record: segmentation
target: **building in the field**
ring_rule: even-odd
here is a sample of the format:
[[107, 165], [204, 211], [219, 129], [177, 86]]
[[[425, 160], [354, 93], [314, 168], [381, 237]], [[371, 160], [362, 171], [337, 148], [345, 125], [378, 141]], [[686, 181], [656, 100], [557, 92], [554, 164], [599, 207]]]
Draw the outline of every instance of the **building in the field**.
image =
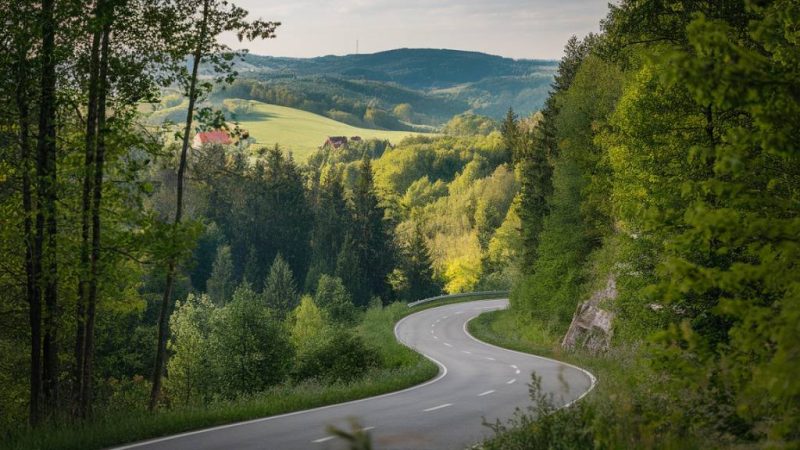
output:
[[349, 139], [345, 136], [329, 136], [321, 147], [331, 147], [335, 149], [341, 148], [347, 145]]
[[361, 142], [362, 138], [359, 136], [353, 136], [349, 138], [349, 140], [347, 136], [329, 136], [326, 140], [321, 147], [330, 147], [334, 149], [339, 149], [347, 146], [351, 142]]
[[206, 145], [230, 145], [233, 143], [230, 135], [225, 130], [212, 130], [214, 131], [209, 131], [197, 133], [193, 139], [192, 146], [194, 149], [198, 149]]

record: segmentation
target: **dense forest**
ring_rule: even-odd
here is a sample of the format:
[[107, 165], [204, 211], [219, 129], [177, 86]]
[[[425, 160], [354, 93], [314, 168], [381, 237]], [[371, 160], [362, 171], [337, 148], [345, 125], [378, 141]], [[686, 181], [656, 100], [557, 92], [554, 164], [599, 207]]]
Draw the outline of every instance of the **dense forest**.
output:
[[[510, 151], [493, 120], [472, 115], [453, 118], [444, 134], [391, 143], [371, 139], [336, 149], [323, 147], [306, 162], [296, 162], [287, 148], [251, 148], [222, 105], [212, 100], [217, 89], [235, 82], [234, 64], [243, 56], [216, 41], [221, 33], [235, 31], [244, 39], [274, 38], [279, 23], [247, 19], [247, 12], [226, 2], [211, 0], [140, 1], [102, 0], [95, 2], [3, 2], [2, 60], [0, 151], [0, 251], [4, 255], [0, 275], [0, 437], [11, 446], [86, 448], [98, 447], [189, 428], [289, 410], [395, 390], [431, 378], [437, 367], [395, 342], [391, 326], [407, 312], [403, 302], [451, 292], [510, 287], [517, 253], [512, 231], [519, 221], [512, 206], [518, 189]], [[168, 95], [182, 110], [173, 122], [158, 126], [146, 120], [141, 106], [163, 103]], [[235, 141], [233, 145], [190, 145], [196, 132], [225, 128]]]
[[[600, 34], [568, 41], [550, 97], [532, 129], [510, 113], [503, 126], [504, 138], [512, 142], [521, 176], [519, 209], [523, 247], [523, 276], [512, 292], [512, 309], [486, 322], [502, 339], [547, 348], [595, 370], [600, 380], [597, 392], [579, 406], [556, 412], [543, 408], [548, 417], [537, 422], [526, 416], [498, 428], [506, 432], [486, 446], [493, 448], [794, 448], [800, 438], [800, 385], [795, 380], [800, 342], [798, 307], [800, 223], [798, 144], [800, 137], [800, 47], [797, 40], [800, 11], [797, 1], [625, 1], [611, 7]], [[591, 297], [600, 298], [598, 306], [615, 317], [609, 344], [592, 352], [564, 353], [560, 344], [578, 304]]]

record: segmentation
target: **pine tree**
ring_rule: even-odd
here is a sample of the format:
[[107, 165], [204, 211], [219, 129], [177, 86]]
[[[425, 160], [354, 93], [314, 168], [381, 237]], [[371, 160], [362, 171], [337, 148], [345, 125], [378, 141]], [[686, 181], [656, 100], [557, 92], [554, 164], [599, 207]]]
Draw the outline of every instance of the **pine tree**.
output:
[[297, 289], [292, 271], [288, 264], [283, 258], [279, 252], [271, 267], [268, 275], [264, 283], [262, 294], [265, 304], [276, 312], [279, 317], [284, 317], [297, 306], [299, 299]]
[[442, 290], [442, 285], [434, 279], [433, 264], [431, 253], [426, 244], [424, 235], [421, 228], [418, 224], [415, 228], [412, 239], [405, 249], [403, 256], [402, 269], [405, 275], [407, 288], [405, 294], [406, 299], [410, 301], [418, 300], [440, 294]]
[[213, 266], [211, 275], [207, 282], [207, 293], [212, 302], [218, 306], [224, 306], [230, 299], [233, 293], [234, 284], [233, 275], [233, 263], [231, 257], [230, 247], [226, 245], [222, 245], [217, 248], [216, 257]]
[[352, 232], [353, 243], [357, 252], [360, 271], [364, 279], [365, 288], [362, 292], [352, 291], [358, 305], [367, 305], [371, 296], [379, 296], [386, 300], [390, 293], [388, 281], [388, 276], [394, 264], [394, 257], [391, 238], [384, 222], [384, 209], [379, 205], [379, 201], [375, 192], [370, 158], [366, 154], [361, 162], [359, 174], [353, 194], [354, 214]]
[[350, 325], [354, 324], [356, 311], [350, 293], [348, 292], [340, 278], [323, 274], [319, 280], [314, 299], [317, 305], [321, 308], [326, 311], [333, 322], [341, 324]]
[[352, 295], [356, 305], [363, 306], [367, 305], [370, 299], [370, 294], [362, 271], [364, 266], [362, 262], [357, 248], [351, 236], [348, 234], [345, 239], [337, 256], [336, 270], [335, 274], [343, 283], [347, 289]]
[[330, 168], [323, 176], [319, 191], [315, 214], [314, 228], [311, 235], [311, 264], [306, 279], [306, 290], [312, 291], [321, 275], [335, 273], [336, 267], [336, 260], [347, 232], [347, 228], [350, 222], [351, 214], [346, 201], [341, 172], [335, 168]]
[[518, 118], [512, 107], [509, 107], [505, 118], [501, 126], [501, 132], [506, 149], [510, 151], [513, 156], [513, 160], [517, 161], [520, 155], [518, 154], [520, 150], [520, 135], [521, 131], [518, 122]]
[[243, 269], [242, 282], [246, 282], [252, 284], [263, 277], [260, 275], [264, 272], [260, 268], [261, 265], [254, 245], [250, 245], [248, 250]]

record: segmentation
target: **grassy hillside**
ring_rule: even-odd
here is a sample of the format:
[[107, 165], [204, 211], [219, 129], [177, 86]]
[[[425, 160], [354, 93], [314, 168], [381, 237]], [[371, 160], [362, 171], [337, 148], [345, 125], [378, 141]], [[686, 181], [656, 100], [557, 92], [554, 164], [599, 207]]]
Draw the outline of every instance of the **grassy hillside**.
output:
[[[292, 153], [297, 160], [302, 162], [322, 144], [328, 136], [359, 136], [365, 139], [384, 139], [396, 144], [405, 137], [422, 134], [417, 132], [368, 129], [350, 125], [313, 113], [293, 108], [264, 103], [259, 101], [228, 98], [213, 106], [225, 110], [230, 120], [239, 122], [240, 126], [250, 132], [251, 137], [255, 139], [258, 147], [264, 146], [271, 147], [277, 144]], [[187, 105], [185, 99], [183, 102], [154, 111], [148, 110], [149, 107], [142, 107], [142, 112], [149, 115], [147, 121], [154, 124], [169, 121], [180, 123], [184, 118]]]
[[296, 109], [253, 101], [239, 100], [245, 108], [236, 108], [243, 112], [235, 115], [235, 119], [239, 121], [241, 127], [249, 131], [251, 135], [259, 145], [272, 146], [277, 143], [283, 148], [290, 150], [298, 161], [305, 161], [309, 155], [321, 145], [328, 136], [338, 135], [351, 136], [360, 136], [365, 139], [375, 138], [388, 140], [395, 144], [407, 136], [421, 134], [412, 132], [379, 130], [360, 128], [352, 126], [312, 113]]

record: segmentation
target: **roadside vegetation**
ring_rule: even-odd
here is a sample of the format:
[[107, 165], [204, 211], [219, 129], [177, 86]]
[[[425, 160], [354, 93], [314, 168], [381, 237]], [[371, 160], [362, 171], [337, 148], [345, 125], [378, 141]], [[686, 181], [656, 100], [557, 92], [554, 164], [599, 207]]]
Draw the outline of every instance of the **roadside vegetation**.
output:
[[[393, 324], [410, 311], [403, 303], [448, 292], [509, 288], [508, 266], [516, 254], [509, 232], [515, 220], [512, 205], [517, 189], [509, 151], [491, 119], [474, 115], [455, 117], [447, 134], [410, 137], [393, 144], [374, 138], [316, 150], [303, 162], [278, 146], [265, 147], [249, 140], [229, 119], [238, 102], [216, 102], [214, 89], [233, 82], [240, 55], [216, 40], [222, 32], [240, 32], [245, 39], [274, 38], [279, 24], [247, 17], [247, 12], [227, 2], [213, 0], [148, 2], [102, 0], [95, 2], [2, 2], [4, 46], [0, 66], [8, 76], [0, 85], [0, 158], [0, 251], [4, 258], [0, 275], [0, 429], [1, 447], [90, 448], [362, 397], [410, 386], [435, 376], [436, 366], [394, 341]], [[160, 127], [147, 120], [145, 110], [161, 104], [175, 123]], [[196, 135], [210, 130], [232, 142], [193, 144]]]
[[[612, 7], [600, 34], [568, 41], [551, 94], [541, 114], [520, 121], [510, 112], [502, 127], [505, 140], [516, 142], [517, 170], [522, 173], [519, 217], [523, 244], [521, 276], [513, 286], [510, 310], [483, 315], [470, 324], [475, 335], [494, 344], [566, 360], [591, 370], [600, 381], [593, 393], [578, 405], [559, 411], [535, 411], [495, 428], [500, 433], [483, 447], [509, 449], [546, 448], [795, 448], [800, 440], [800, 402], [797, 373], [798, 238], [798, 140], [800, 101], [791, 93], [798, 85], [798, 53], [795, 26], [799, 14], [794, 2], [680, 2], [624, 1]], [[614, 316], [611, 335], [596, 328], [576, 338], [576, 348], [561, 348], [578, 305], [594, 296], [600, 299], [591, 306]]]

